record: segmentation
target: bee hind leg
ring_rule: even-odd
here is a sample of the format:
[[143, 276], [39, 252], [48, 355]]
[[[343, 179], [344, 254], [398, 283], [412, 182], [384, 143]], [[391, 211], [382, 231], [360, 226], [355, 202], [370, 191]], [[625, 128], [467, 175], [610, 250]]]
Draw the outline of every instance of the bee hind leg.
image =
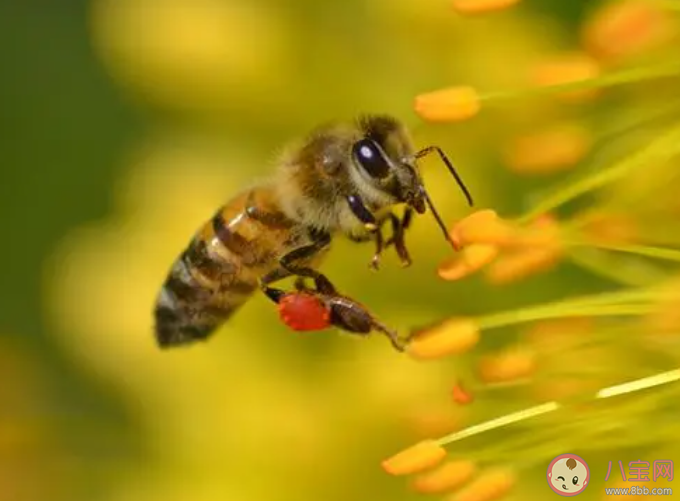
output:
[[309, 287], [305, 281], [305, 277], [301, 277], [299, 276], [295, 279], [294, 284], [294, 289], [300, 292], [311, 292], [314, 290]]
[[377, 331], [387, 336], [393, 347], [398, 351], [402, 352], [405, 348], [405, 340], [401, 339], [396, 331], [390, 329], [376, 319], [365, 307], [349, 298], [338, 295], [333, 296], [322, 296], [322, 298], [329, 309], [331, 313], [331, 324], [345, 331], [362, 335], [367, 335], [373, 331]]
[[281, 258], [280, 263], [280, 267], [266, 275], [260, 280], [260, 286], [263, 292], [273, 301], [277, 303], [287, 292], [283, 290], [270, 287], [270, 284], [291, 276], [297, 276], [295, 286], [296, 290], [311, 291], [304, 283], [304, 278], [309, 278], [313, 280], [316, 288], [315, 292], [328, 295], [337, 295], [336, 289], [327, 277], [321, 273], [308, 267], [298, 265], [298, 263], [308, 260], [326, 249], [330, 243], [331, 239], [329, 234], [323, 233], [315, 236], [316, 240], [312, 244], [295, 249]]
[[[283, 296], [290, 292], [279, 288], [270, 287], [269, 284], [294, 275], [286, 270], [280, 268], [263, 277], [260, 282], [260, 288], [265, 295], [274, 302], [278, 304]], [[300, 292], [319, 293], [318, 289], [310, 288], [305, 282], [306, 277], [298, 276], [293, 284], [296, 291]], [[326, 293], [335, 293], [334, 289], [329, 289], [324, 286], [323, 288]]]
[[281, 299], [287, 292], [282, 289], [270, 287], [269, 285], [273, 283], [291, 276], [293, 274], [282, 268], [277, 268], [260, 279], [260, 288], [267, 297], [275, 303], [279, 303]]
[[[287, 271], [289, 276], [294, 275], [301, 279], [308, 278], [313, 279], [317, 292], [330, 295], [337, 294], [335, 287], [325, 275], [309, 267], [299, 264], [311, 259], [318, 254], [326, 250], [330, 244], [331, 240], [330, 234], [323, 232], [319, 232], [311, 235], [315, 240], [313, 243], [296, 249], [283, 256], [280, 261], [280, 265], [283, 270]], [[296, 284], [305, 283], [298, 281]]]

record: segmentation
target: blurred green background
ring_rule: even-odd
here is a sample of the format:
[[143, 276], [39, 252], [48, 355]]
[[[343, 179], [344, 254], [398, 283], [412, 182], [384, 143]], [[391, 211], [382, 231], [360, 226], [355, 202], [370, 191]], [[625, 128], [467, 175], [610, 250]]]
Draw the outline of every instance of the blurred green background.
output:
[[[528, 207], [532, 194], [554, 184], [562, 175], [524, 180], [504, 169], [495, 147], [519, 128], [542, 123], [544, 110], [522, 106], [486, 113], [472, 121], [444, 126], [423, 125], [411, 110], [415, 94], [462, 82], [493, 91], [520, 86], [525, 76], [520, 69], [549, 54], [577, 45], [579, 24], [594, 3], [587, 0], [534, 0], [502, 13], [468, 20], [455, 16], [446, 0], [351, 0], [344, 2], [253, 0], [74, 0], [67, 2], [0, 0], [0, 50], [4, 69], [0, 87], [0, 219], [5, 236], [0, 255], [3, 266], [0, 296], [0, 501], [77, 500], [197, 500], [418, 499], [400, 480], [386, 476], [378, 462], [417, 438], [518, 408], [515, 394], [481, 402], [476, 409], [459, 411], [447, 401], [453, 374], [467, 362], [416, 364], [392, 352], [384, 338], [359, 340], [333, 333], [293, 334], [278, 322], [274, 308], [257, 296], [205, 346], [161, 354], [154, 346], [151, 328], [152, 301], [168, 267], [196, 229], [230, 194], [270, 172], [280, 148], [318, 123], [367, 111], [390, 112], [412, 125], [417, 144], [437, 142], [452, 156], [480, 206], [514, 214]], [[404, 329], [452, 315], [486, 312], [602, 288], [605, 283], [570, 265], [509, 289], [493, 287], [476, 278], [453, 284], [438, 281], [434, 269], [449, 252], [432, 220], [423, 217], [409, 236], [415, 265], [403, 271], [391, 253], [377, 275], [367, 268], [373, 249], [339, 241], [325, 268], [343, 290], [369, 305], [386, 322]], [[441, 211], [450, 222], [468, 213], [462, 197], [444, 170], [433, 160], [423, 174]], [[548, 497], [541, 466], [520, 485], [518, 499]], [[590, 472], [603, 479], [607, 462], [600, 457]]]

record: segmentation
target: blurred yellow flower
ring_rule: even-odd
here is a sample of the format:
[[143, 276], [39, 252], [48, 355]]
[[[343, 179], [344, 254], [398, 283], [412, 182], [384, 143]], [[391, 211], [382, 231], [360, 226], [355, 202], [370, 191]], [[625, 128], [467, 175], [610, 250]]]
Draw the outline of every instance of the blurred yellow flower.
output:
[[236, 96], [278, 86], [288, 73], [284, 69], [288, 56], [289, 44], [278, 13], [262, 4], [232, 0], [147, 0], [140, 2], [133, 0], [95, 0], [92, 9], [92, 33], [96, 48], [114, 77], [146, 98], [171, 108], [208, 109], [238, 105]]
[[518, 136], [513, 139], [505, 149], [504, 155], [507, 166], [513, 171], [520, 174], [542, 174], [559, 172], [575, 166], [589, 153], [593, 141], [589, 132], [583, 125], [575, 123], [563, 123], [550, 126], [538, 132]]
[[525, 347], [512, 347], [497, 353], [486, 355], [480, 360], [478, 370], [480, 379], [485, 382], [490, 383], [506, 382], [524, 378], [531, 376], [535, 371], [536, 365], [535, 354], [530, 350]]
[[678, 36], [679, 25], [672, 12], [664, 7], [662, 2], [655, 0], [612, 0], [605, 3], [597, 10], [583, 27], [582, 35], [584, 46], [596, 56], [608, 62], [619, 62], [626, 59], [635, 57], [663, 46]]
[[[530, 82], [539, 87], [559, 85], [589, 80], [598, 77], [601, 72], [600, 64], [593, 58], [585, 53], [575, 52], [556, 54], [551, 58], [542, 61], [531, 68]], [[597, 95], [597, 90], [589, 89], [590, 90], [573, 91], [559, 94], [567, 102], [586, 100]]]

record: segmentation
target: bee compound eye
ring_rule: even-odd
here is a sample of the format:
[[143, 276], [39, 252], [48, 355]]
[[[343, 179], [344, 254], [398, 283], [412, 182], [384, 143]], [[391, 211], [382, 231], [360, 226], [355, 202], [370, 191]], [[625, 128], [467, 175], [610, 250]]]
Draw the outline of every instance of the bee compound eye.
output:
[[389, 172], [389, 165], [380, 147], [373, 141], [369, 139], [363, 139], [353, 144], [354, 155], [357, 161], [366, 172], [373, 178], [384, 178]]

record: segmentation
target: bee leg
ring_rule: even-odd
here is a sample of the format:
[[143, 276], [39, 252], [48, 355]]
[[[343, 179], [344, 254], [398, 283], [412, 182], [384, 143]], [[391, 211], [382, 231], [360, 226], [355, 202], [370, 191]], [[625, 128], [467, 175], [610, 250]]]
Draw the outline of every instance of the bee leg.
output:
[[260, 279], [260, 288], [265, 295], [274, 302], [278, 304], [282, 298], [287, 292], [281, 289], [269, 287], [269, 284], [286, 278], [292, 275], [290, 272], [282, 268], [277, 268]]
[[414, 212], [413, 208], [409, 207], [407, 207], [404, 212], [401, 222], [401, 227], [402, 225], [403, 230], [405, 230], [409, 228], [412, 221]]
[[367, 234], [355, 235], [351, 234], [346, 237], [351, 241], [355, 243], [365, 243], [370, 241], [373, 240], [373, 234]]
[[394, 244], [395, 248], [403, 266], [406, 267], [410, 266], [412, 262], [411, 258], [405, 243], [405, 231], [411, 224], [413, 214], [413, 210], [407, 207], [401, 220], [398, 219], [394, 214], [390, 214], [390, 219], [392, 224], [393, 236], [388, 241], [386, 245], [387, 246]]
[[[277, 272], [280, 270], [276, 270], [272, 272], [273, 278], [266, 274], [261, 281], [261, 289], [266, 296], [274, 302], [278, 304], [284, 295], [288, 294], [288, 292], [281, 289], [269, 287], [267, 284], [280, 279], [287, 278], [291, 274], [286, 271], [286, 276], [280, 276]], [[304, 280], [304, 277], [297, 277], [294, 283], [295, 290], [299, 292], [317, 292], [307, 286]]]
[[294, 288], [298, 291], [302, 292], [306, 292], [311, 291], [310, 287], [308, 287], [305, 281], [305, 277], [300, 277], [300, 276], [295, 279], [294, 286]]
[[380, 229], [379, 227], [375, 233], [376, 249], [371, 261], [370, 266], [372, 269], [378, 271], [380, 263], [381, 255], [384, 249], [384, 241], [381, 227]]
[[297, 276], [296, 285], [296, 290], [310, 290], [304, 283], [304, 278], [309, 278], [313, 279], [315, 283], [316, 291], [322, 294], [337, 295], [336, 289], [326, 276], [308, 267], [300, 266], [296, 263], [310, 259], [327, 248], [331, 240], [330, 234], [325, 233], [311, 235], [316, 239], [312, 244], [294, 250], [283, 256], [280, 261], [280, 267], [267, 274], [260, 279], [260, 287], [264, 294], [276, 303], [288, 292], [268, 286], [273, 283], [291, 276]]
[[368, 335], [372, 331], [377, 331], [386, 335], [394, 348], [398, 351], [404, 351], [405, 345], [404, 340], [400, 339], [396, 331], [389, 329], [373, 317], [363, 306], [348, 298], [343, 296], [336, 295], [331, 297], [323, 297], [331, 313], [331, 324], [339, 328], [348, 332], [364, 335]]
[[400, 338], [397, 332], [393, 330], [388, 328], [374, 319], [373, 328], [387, 336], [388, 339], [392, 345], [397, 351], [402, 352], [406, 349], [407, 340]]
[[369, 264], [370, 268], [377, 270], [379, 269], [381, 255], [385, 248], [383, 236], [379, 227], [378, 229], [371, 233], [358, 235], [348, 235], [348, 237], [352, 242], [359, 243], [365, 243], [373, 240], [376, 244], [376, 250]]
[[335, 288], [327, 277], [321, 273], [307, 266], [301, 266], [300, 263], [307, 261], [327, 249], [331, 241], [331, 237], [329, 233], [325, 232], [317, 232], [310, 234], [314, 240], [313, 243], [296, 249], [283, 256], [280, 261], [280, 266], [291, 275], [295, 275], [301, 278], [309, 278], [314, 280], [316, 289], [319, 293], [332, 295], [337, 293]]
[[351, 195], [346, 198], [350, 208], [355, 216], [363, 223], [366, 230], [371, 231], [376, 231], [378, 228], [378, 224], [375, 217], [368, 209], [358, 195]]

